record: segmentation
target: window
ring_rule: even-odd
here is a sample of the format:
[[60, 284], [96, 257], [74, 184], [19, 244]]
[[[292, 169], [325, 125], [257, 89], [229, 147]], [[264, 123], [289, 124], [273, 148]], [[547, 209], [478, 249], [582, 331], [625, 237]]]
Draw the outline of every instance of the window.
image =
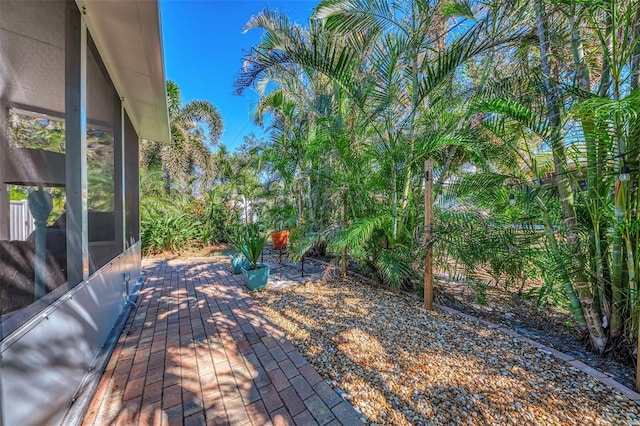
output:
[[65, 192], [65, 33], [67, 6], [64, 1], [33, 1], [1, 0], [0, 6], [0, 113], [0, 148], [0, 338], [9, 333], [67, 290], [66, 225], [64, 220]]
[[[81, 88], [80, 53], [81, 17], [75, 2], [55, 0], [0, 0], [0, 145], [0, 340], [80, 282], [86, 274], [86, 261], [91, 275], [123, 252], [125, 239], [130, 246], [139, 240], [138, 165], [138, 139], [134, 128], [122, 108], [122, 104], [91, 36], [87, 34], [86, 59], [86, 114], [79, 112]], [[84, 146], [81, 128], [86, 128], [86, 181], [81, 180]], [[131, 192], [123, 192], [123, 174]], [[124, 159], [123, 136], [127, 152]], [[67, 102], [74, 106], [65, 111]], [[127, 203], [126, 218], [124, 210], [125, 197]]]
[[117, 167], [121, 154], [121, 103], [92, 40], [88, 36], [87, 63], [87, 173], [88, 235], [90, 260], [88, 272], [92, 273], [110, 261], [122, 251], [122, 195], [119, 180], [116, 186], [116, 176], [120, 174], [121, 167]]
[[39, 114], [34, 112], [16, 109], [9, 110], [9, 146], [13, 148], [25, 148], [38, 149], [60, 153], [65, 153], [65, 128], [63, 119], [59, 117], [54, 117], [44, 114]]

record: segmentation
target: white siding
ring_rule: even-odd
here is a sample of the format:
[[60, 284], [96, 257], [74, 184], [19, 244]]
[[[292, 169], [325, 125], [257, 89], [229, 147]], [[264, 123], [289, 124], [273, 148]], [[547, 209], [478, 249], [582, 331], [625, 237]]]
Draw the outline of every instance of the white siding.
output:
[[26, 240], [29, 235], [35, 230], [34, 218], [32, 216], [28, 206], [27, 200], [13, 201], [10, 202], [10, 240]]

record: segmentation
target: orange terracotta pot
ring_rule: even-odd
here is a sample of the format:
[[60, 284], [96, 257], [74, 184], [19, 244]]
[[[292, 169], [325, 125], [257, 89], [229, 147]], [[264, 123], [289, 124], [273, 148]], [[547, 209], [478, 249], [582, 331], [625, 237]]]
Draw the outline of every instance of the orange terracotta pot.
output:
[[285, 230], [281, 230], [283, 231], [275, 231], [271, 232], [271, 236], [273, 244], [274, 249], [278, 250], [284, 247], [287, 243], [289, 235], [289, 231]]

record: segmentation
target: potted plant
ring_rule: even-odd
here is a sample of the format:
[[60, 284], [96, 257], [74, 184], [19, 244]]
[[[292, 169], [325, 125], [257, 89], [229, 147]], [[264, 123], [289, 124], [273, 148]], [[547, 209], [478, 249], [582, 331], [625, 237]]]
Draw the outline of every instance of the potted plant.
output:
[[287, 243], [290, 234], [288, 228], [295, 224], [296, 216], [296, 210], [294, 205], [290, 203], [286, 203], [281, 206], [275, 206], [270, 209], [269, 213], [274, 230], [271, 232], [271, 236], [274, 249], [279, 250], [283, 248]]
[[250, 290], [254, 290], [264, 288], [267, 283], [269, 275], [269, 265], [258, 263], [268, 237], [266, 233], [262, 232], [260, 228], [257, 224], [247, 224], [228, 238], [232, 244], [246, 260], [248, 264], [242, 265], [241, 270], [245, 277], [245, 283]]
[[241, 253], [239, 253], [235, 254], [229, 255], [231, 263], [233, 274], [238, 274], [242, 272], [242, 267], [246, 267], [250, 264], [249, 263], [245, 256]]
[[241, 244], [242, 232], [243, 232], [239, 225], [234, 226], [229, 228], [229, 230], [226, 234], [227, 241], [233, 245], [237, 252], [229, 255], [232, 270], [233, 274], [238, 274], [242, 272], [242, 267], [250, 265], [247, 259], [243, 254], [239, 244]]
[[272, 242], [274, 249], [279, 250], [283, 248], [287, 243], [288, 242], [288, 238], [290, 234], [288, 230], [280, 230], [278, 231], [273, 231], [271, 232], [271, 236]]

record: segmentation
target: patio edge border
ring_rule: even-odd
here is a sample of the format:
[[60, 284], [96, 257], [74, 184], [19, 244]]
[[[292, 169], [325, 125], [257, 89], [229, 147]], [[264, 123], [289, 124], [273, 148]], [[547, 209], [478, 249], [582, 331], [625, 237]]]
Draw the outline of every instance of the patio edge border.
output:
[[550, 354], [580, 371], [594, 378], [604, 385], [619, 392], [640, 406], [640, 394], [627, 387], [610, 376], [565, 353], [523, 335], [511, 329], [491, 322], [460, 311], [456, 309], [438, 304], [434, 304], [439, 310], [461, 317], [465, 319], [475, 321], [485, 325], [489, 328], [529, 344], [535, 348]]

